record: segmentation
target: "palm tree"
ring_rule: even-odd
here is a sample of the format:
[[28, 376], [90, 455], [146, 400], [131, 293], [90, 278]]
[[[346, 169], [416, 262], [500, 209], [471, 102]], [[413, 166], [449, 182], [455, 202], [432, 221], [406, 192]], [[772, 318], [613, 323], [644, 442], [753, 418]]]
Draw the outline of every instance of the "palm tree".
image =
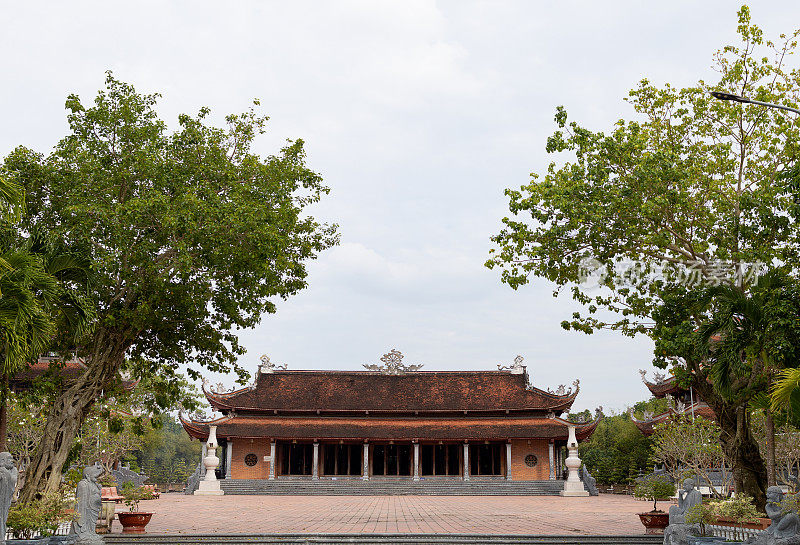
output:
[[785, 410], [792, 421], [796, 423], [800, 420], [800, 368], [790, 368], [782, 371], [777, 374], [776, 379], [772, 386], [770, 398], [772, 410], [774, 411]]
[[767, 439], [767, 473], [769, 486], [776, 485], [776, 473], [773, 410], [779, 407], [765, 403], [763, 393], [767, 391], [775, 376], [782, 369], [796, 366], [796, 351], [800, 349], [800, 305], [797, 299], [796, 283], [781, 270], [774, 270], [762, 277], [749, 294], [735, 287], [724, 285], [709, 288], [706, 299], [715, 310], [712, 320], [699, 329], [700, 340], [707, 353], [707, 361], [712, 365], [709, 375], [715, 389], [724, 397], [730, 399], [736, 392], [751, 398], [750, 405], [765, 410]]

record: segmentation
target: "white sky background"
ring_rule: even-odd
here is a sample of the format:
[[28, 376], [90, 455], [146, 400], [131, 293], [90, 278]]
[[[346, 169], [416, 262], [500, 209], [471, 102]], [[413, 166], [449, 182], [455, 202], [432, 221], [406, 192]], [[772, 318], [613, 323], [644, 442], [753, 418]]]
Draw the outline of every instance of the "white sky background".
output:
[[[341, 226], [342, 243], [310, 266], [310, 288], [283, 304], [256, 329], [240, 335], [249, 352], [241, 361], [253, 372], [263, 352], [292, 369], [359, 369], [395, 347], [426, 369], [491, 369], [522, 354], [534, 384], [545, 389], [580, 378], [583, 388], [574, 408], [621, 409], [647, 396], [636, 370], [651, 369], [651, 342], [608, 333], [589, 335], [563, 331], [558, 324], [577, 308], [568, 297], [552, 298], [552, 285], [540, 280], [516, 292], [500, 283], [499, 274], [482, 266], [508, 205], [502, 190], [527, 183], [529, 172], [543, 172], [551, 158], [544, 152], [545, 140], [553, 132], [555, 107], [564, 104], [571, 118], [592, 129], [608, 131], [616, 119], [633, 115], [622, 99], [643, 76], [658, 84], [691, 85], [698, 79], [716, 80], [710, 65], [714, 51], [735, 40], [737, 1], [625, 2], [621, 1], [501, 2], [459, 1], [223, 2], [2, 2], [0, 42], [0, 154], [21, 144], [46, 153], [66, 132], [64, 100], [73, 91], [89, 102], [103, 83], [105, 69], [144, 92], [161, 92], [160, 115], [174, 126], [178, 114], [210, 106], [218, 121], [227, 113], [243, 111], [256, 96], [271, 119], [269, 133], [256, 142], [259, 153], [270, 154], [287, 138], [305, 138], [311, 167], [321, 173], [333, 192], [312, 214]], [[800, 2], [751, 2], [754, 19], [771, 38], [800, 26]]]

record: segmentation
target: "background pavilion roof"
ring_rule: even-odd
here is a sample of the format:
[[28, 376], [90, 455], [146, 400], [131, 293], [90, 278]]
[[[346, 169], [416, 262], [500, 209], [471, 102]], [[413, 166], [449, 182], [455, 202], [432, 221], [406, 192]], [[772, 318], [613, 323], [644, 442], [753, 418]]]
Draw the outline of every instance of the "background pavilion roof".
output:
[[674, 408], [670, 408], [669, 410], [654, 416], [640, 420], [636, 419], [631, 413], [631, 420], [645, 436], [649, 436], [654, 433], [656, 425], [663, 423], [675, 415], [700, 416], [709, 420], [715, 420], [716, 416], [712, 409], [704, 402], [699, 401], [687, 406], [681, 410]]
[[[193, 437], [203, 440], [207, 439], [210, 425], [217, 425], [217, 438], [249, 438], [268, 437], [273, 439], [328, 440], [371, 440], [375, 441], [400, 440], [459, 440], [503, 440], [517, 438], [567, 439], [569, 422], [560, 418], [532, 417], [470, 417], [466, 418], [446, 417], [387, 418], [379, 417], [289, 416], [243, 416], [238, 415], [207, 422], [188, 420], [181, 416], [181, 422], [188, 433]], [[576, 436], [579, 442], [590, 436], [600, 419], [588, 423], [576, 424]]]
[[532, 411], [542, 416], [550, 412], [558, 415], [570, 408], [578, 392], [578, 388], [558, 395], [528, 386], [528, 374], [503, 371], [418, 371], [397, 374], [387, 374], [371, 371], [278, 371], [259, 373], [255, 385], [228, 393], [211, 392], [204, 388], [208, 400], [215, 409], [225, 413], [233, 410], [237, 413], [300, 412], [411, 413]]

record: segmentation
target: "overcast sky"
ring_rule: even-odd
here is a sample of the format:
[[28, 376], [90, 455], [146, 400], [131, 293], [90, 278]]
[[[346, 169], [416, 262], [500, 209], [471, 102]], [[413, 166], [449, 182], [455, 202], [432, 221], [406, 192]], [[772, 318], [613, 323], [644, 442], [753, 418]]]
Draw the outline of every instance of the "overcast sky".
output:
[[[64, 101], [74, 91], [88, 102], [103, 84], [105, 69], [144, 92], [161, 92], [160, 113], [173, 127], [178, 114], [209, 105], [219, 121], [226, 113], [243, 111], [257, 97], [270, 118], [270, 132], [256, 143], [261, 154], [273, 153], [286, 138], [306, 140], [310, 167], [322, 174], [333, 193], [312, 214], [341, 226], [341, 244], [310, 266], [310, 288], [283, 304], [257, 328], [240, 335], [248, 351], [241, 362], [254, 372], [261, 353], [294, 369], [359, 369], [395, 347], [406, 355], [406, 363], [423, 363], [426, 370], [491, 369], [523, 355], [534, 385], [551, 389], [580, 377], [582, 388], [575, 408], [621, 409], [647, 396], [637, 370], [650, 368], [652, 343], [608, 333], [587, 335], [563, 331], [558, 324], [576, 309], [568, 297], [552, 298], [553, 285], [538, 280], [516, 292], [499, 282], [499, 273], [483, 266], [508, 205], [502, 190], [526, 183], [530, 172], [543, 172], [551, 158], [543, 151], [557, 105], [565, 105], [570, 117], [595, 130], [608, 130], [616, 119], [633, 115], [623, 96], [642, 78], [685, 86], [701, 78], [714, 82], [711, 60], [715, 50], [735, 40], [737, 2], [724, 1], [621, 2], [617, 1], [436, 2], [432, 1], [250, 2], [33, 2], [1, 2], [0, 154], [22, 144], [46, 153], [66, 132]], [[800, 25], [800, 2], [751, 3], [754, 18], [771, 37]]]

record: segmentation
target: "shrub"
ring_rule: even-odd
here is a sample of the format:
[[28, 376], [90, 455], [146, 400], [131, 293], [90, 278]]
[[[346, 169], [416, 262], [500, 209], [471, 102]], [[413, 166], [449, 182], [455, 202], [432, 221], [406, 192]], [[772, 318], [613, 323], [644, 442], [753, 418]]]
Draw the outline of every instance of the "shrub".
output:
[[643, 498], [654, 501], [653, 511], [657, 511], [657, 501], [666, 499], [675, 494], [675, 485], [664, 475], [652, 475], [641, 479], [638, 482], [634, 491], [634, 496], [638, 498]]
[[716, 501], [711, 501], [698, 504], [690, 508], [686, 513], [685, 520], [687, 524], [699, 524], [702, 536], [710, 535], [706, 531], [706, 525], [716, 523], [719, 516], [720, 503]]
[[131, 512], [139, 511], [139, 501], [152, 499], [153, 495], [150, 490], [142, 486], [135, 486], [130, 481], [126, 481], [117, 491], [124, 497], [124, 502]]
[[720, 516], [727, 517], [737, 524], [741, 534], [741, 537], [737, 531], [735, 539], [741, 538], [744, 539], [744, 524], [749, 523], [754, 523], [759, 521], [760, 514], [757, 510], [753, 502], [753, 498], [743, 494], [738, 494], [728, 499], [720, 502], [719, 512]]

